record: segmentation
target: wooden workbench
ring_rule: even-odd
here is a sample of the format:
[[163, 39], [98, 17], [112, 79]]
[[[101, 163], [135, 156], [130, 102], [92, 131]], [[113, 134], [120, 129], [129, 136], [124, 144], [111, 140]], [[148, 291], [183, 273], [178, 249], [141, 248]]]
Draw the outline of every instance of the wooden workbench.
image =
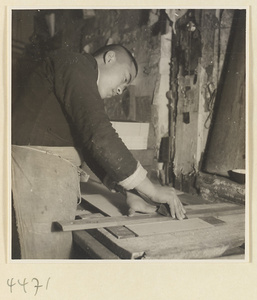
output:
[[[186, 207], [188, 219], [180, 221], [159, 215], [150, 215], [138, 214], [134, 217], [126, 217], [127, 209], [123, 195], [110, 193], [104, 186], [90, 182], [82, 185], [82, 197], [81, 210], [77, 212], [78, 218], [73, 224], [63, 224], [65, 230], [72, 230], [74, 243], [86, 253], [84, 257], [98, 259], [214, 259], [228, 257], [240, 259], [244, 259], [245, 227], [245, 217], [244, 206], [227, 203], [209, 203], [196, 196], [179, 193], [179, 197]], [[81, 225], [88, 229], [80, 231]]]

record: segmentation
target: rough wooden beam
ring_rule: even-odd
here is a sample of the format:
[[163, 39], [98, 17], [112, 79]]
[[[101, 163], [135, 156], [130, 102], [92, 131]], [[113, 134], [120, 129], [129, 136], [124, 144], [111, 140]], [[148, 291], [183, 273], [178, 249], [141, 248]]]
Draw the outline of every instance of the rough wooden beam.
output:
[[197, 185], [200, 190], [201, 195], [204, 199], [212, 202], [216, 202], [227, 201], [240, 204], [245, 204], [245, 185], [237, 183], [227, 178], [215, 175], [212, 175], [205, 173], [200, 172], [197, 181]]

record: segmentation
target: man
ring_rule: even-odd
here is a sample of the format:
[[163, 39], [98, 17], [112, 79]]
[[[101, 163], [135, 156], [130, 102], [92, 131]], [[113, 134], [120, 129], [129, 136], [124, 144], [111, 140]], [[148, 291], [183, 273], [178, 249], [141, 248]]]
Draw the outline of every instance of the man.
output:
[[[185, 211], [174, 190], [168, 187], [163, 187], [152, 184], [142, 166], [134, 158], [113, 129], [104, 109], [103, 99], [119, 94], [134, 80], [137, 74], [137, 64], [129, 51], [120, 45], [109, 45], [96, 52], [94, 56], [71, 53], [64, 50], [57, 50], [47, 57], [42, 64], [32, 75], [24, 92], [13, 111], [12, 143], [13, 147], [12, 155], [13, 159], [13, 190], [14, 206], [19, 211], [19, 203], [18, 198], [25, 194], [23, 201], [29, 201], [33, 207], [37, 205], [37, 220], [42, 218], [41, 214], [47, 215], [45, 209], [40, 206], [43, 197], [42, 203], [50, 202], [49, 206], [60, 201], [60, 207], [51, 210], [58, 210], [64, 205], [60, 199], [64, 199], [66, 207], [63, 211], [62, 217], [70, 219], [74, 218], [75, 206], [71, 199], [75, 199], [79, 193], [78, 184], [75, 179], [76, 173], [73, 166], [79, 166], [82, 162], [73, 154], [73, 164], [69, 152], [69, 158], [65, 157], [62, 148], [68, 146], [82, 154], [83, 159], [104, 184], [111, 183], [120, 187], [127, 192], [127, 202], [130, 208], [130, 214], [136, 211], [145, 212], [154, 212], [157, 204], [168, 203], [173, 218], [184, 219]], [[38, 243], [33, 236], [26, 244], [32, 244], [36, 247]], [[40, 256], [46, 257], [50, 255], [52, 245], [48, 245], [50, 250]], [[50, 217], [55, 220], [62, 219], [57, 214]], [[18, 226], [18, 230], [26, 220], [24, 219]], [[28, 224], [35, 224], [34, 220], [30, 220]], [[132, 190], [136, 191], [137, 195], [128, 191]], [[39, 255], [32, 251], [34, 257]], [[149, 200], [150, 204], [141, 199]]]

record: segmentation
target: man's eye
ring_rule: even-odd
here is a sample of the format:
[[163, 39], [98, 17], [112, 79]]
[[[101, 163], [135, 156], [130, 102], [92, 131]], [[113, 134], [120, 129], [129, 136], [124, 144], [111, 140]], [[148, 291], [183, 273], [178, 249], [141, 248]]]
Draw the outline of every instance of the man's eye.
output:
[[124, 78], [124, 83], [127, 83], [128, 81], [128, 79], [126, 78]]

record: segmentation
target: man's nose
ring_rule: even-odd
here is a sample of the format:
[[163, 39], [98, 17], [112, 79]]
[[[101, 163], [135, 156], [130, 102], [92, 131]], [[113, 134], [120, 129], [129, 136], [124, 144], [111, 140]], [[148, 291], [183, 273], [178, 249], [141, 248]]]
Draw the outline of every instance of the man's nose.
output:
[[117, 90], [117, 94], [121, 95], [122, 94], [124, 89], [122, 87], [118, 87]]
[[120, 85], [117, 89], [117, 94], [121, 95], [127, 88], [128, 85], [126, 84], [122, 85]]

